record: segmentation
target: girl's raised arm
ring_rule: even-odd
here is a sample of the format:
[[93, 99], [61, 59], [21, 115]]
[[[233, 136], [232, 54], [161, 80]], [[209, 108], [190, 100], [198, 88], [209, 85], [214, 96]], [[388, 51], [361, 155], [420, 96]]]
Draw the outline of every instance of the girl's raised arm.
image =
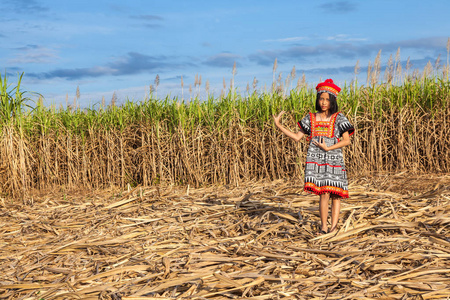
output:
[[282, 111], [277, 115], [273, 115], [275, 125], [286, 135], [295, 141], [298, 142], [302, 139], [305, 134], [304, 133], [300, 128], [300, 131], [296, 133], [295, 133], [287, 129], [283, 126], [281, 125], [280, 121], [281, 117], [285, 112], [286, 111]]

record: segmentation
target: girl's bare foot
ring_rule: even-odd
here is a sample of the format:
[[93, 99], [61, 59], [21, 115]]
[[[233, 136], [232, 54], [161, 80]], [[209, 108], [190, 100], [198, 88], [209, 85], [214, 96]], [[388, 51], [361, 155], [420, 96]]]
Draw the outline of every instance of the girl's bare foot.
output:
[[323, 229], [323, 228], [319, 230], [316, 235], [318, 236], [323, 235], [328, 233], [328, 232], [327, 228]]
[[329, 233], [337, 232], [337, 225], [336, 227], [332, 227], [328, 232]]

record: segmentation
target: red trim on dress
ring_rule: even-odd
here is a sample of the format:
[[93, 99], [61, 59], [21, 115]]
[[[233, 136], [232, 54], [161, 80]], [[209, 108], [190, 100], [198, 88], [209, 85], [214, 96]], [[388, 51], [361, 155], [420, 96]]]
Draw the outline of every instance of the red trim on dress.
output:
[[344, 198], [349, 198], [349, 195], [348, 190], [344, 190], [344, 189], [332, 186], [325, 186], [319, 187], [312, 183], [308, 182], [306, 182], [304, 188], [305, 192], [313, 193], [317, 195], [328, 193], [339, 196], [339, 197]]
[[[316, 114], [310, 112], [311, 127], [311, 131], [310, 138], [311, 139], [315, 136], [323, 136], [331, 138], [334, 137], [334, 133], [336, 117], [341, 112], [337, 112], [333, 114], [332, 114], [329, 121], [317, 121], [316, 118]], [[319, 125], [319, 123], [323, 125], [327, 125], [328, 129], [327, 133], [323, 134], [319, 134], [316, 130], [317, 125]]]

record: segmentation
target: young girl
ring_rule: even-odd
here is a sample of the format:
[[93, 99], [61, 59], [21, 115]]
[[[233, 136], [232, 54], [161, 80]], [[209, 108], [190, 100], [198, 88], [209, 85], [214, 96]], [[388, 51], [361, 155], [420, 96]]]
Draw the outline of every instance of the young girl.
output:
[[[340, 212], [340, 198], [348, 198], [348, 182], [341, 148], [350, 144], [350, 137], [354, 132], [354, 127], [342, 113], [338, 112], [337, 96], [341, 89], [333, 83], [333, 80], [328, 79], [324, 82], [317, 84], [316, 113], [310, 113], [298, 122], [300, 128], [300, 132], [294, 133], [284, 127], [280, 123], [280, 118], [286, 111], [280, 112], [277, 116], [273, 116], [275, 124], [281, 131], [289, 137], [298, 142], [302, 139], [304, 135], [309, 135], [310, 144], [308, 149], [305, 170], [305, 183], [304, 190], [320, 196], [319, 209], [321, 224], [320, 234], [336, 231]], [[328, 203], [331, 196], [332, 201], [331, 216], [331, 227], [328, 231]]]

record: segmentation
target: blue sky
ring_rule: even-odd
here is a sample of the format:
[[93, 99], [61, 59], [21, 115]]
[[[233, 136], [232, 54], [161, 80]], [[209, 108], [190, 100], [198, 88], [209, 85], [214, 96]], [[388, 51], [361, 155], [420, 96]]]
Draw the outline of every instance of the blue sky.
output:
[[[320, 79], [333, 78], [340, 86], [353, 80], [355, 64], [358, 60], [361, 67], [359, 79], [362, 84], [366, 83], [365, 71], [369, 62], [373, 62], [380, 49], [382, 54], [382, 65], [386, 64], [390, 55], [395, 56], [399, 47], [403, 69], [409, 56], [413, 69], [422, 69], [429, 60], [433, 65], [440, 53], [443, 65], [447, 59], [447, 40], [450, 35], [450, 21], [446, 15], [450, 8], [450, 0], [405, 0], [283, 1], [250, 0], [208, 1], [138, 1], [94, 0], [90, 1], [40, 0], [1, 0], [0, 5], [1, 14], [0, 45], [0, 65], [3, 77], [6, 69], [9, 83], [17, 82], [17, 73], [25, 72], [22, 84], [24, 89], [41, 93], [45, 98], [45, 105], [66, 103], [66, 94], [72, 104], [78, 85], [80, 90], [79, 106], [97, 105], [104, 96], [107, 104], [115, 91], [119, 103], [129, 100], [139, 101], [148, 95], [150, 84], [155, 85], [156, 74], [161, 77], [156, 96], [181, 96], [181, 75], [184, 81], [183, 98], [189, 99], [189, 84], [193, 89], [193, 96], [199, 92], [201, 97], [205, 97], [205, 83], [209, 81], [210, 93], [219, 96], [225, 82], [229, 88], [234, 61], [237, 66], [235, 85], [244, 95], [248, 83], [251, 88], [254, 77], [258, 80], [258, 91], [270, 86], [273, 79], [273, 65], [276, 57], [278, 63], [276, 77], [281, 73], [284, 81], [295, 65], [296, 72], [293, 87], [304, 72], [308, 84], [315, 85]], [[202, 77], [202, 86], [194, 88], [196, 74]]]

